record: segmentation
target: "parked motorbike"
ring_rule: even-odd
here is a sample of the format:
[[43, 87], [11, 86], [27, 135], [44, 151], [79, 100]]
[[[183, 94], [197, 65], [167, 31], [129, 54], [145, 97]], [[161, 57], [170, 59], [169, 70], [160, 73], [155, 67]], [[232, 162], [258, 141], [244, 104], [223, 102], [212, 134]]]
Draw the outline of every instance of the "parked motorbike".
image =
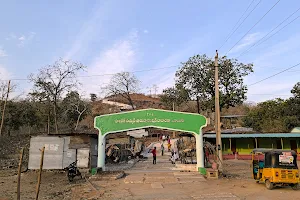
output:
[[72, 163], [66, 168], [67, 172], [67, 174], [69, 182], [71, 182], [75, 179], [73, 178], [79, 175], [82, 180], [82, 176], [80, 171], [78, 170], [77, 165], [77, 159], [76, 161]]

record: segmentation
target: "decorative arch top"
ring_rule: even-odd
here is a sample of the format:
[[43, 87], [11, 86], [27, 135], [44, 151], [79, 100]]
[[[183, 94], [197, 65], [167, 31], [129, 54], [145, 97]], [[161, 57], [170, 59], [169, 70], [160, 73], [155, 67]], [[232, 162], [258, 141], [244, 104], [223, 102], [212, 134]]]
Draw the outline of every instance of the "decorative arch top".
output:
[[112, 114], [109, 114], [95, 117], [94, 125], [100, 132], [99, 134], [105, 135], [106, 134], [137, 129], [150, 127], [154, 127], [164, 129], [186, 132], [191, 132], [196, 134], [200, 134], [200, 129], [206, 126], [206, 118], [203, 116], [198, 114], [172, 111], [156, 109], [143, 109], [141, 110], [137, 110]]

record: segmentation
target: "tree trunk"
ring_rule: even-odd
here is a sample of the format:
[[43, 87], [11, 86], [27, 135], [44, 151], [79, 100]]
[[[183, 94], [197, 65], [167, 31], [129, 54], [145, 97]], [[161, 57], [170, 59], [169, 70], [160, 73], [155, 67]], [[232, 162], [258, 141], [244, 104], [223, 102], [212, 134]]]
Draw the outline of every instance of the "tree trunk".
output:
[[57, 106], [56, 101], [55, 99], [54, 106], [54, 115], [55, 129], [55, 133], [58, 134], [58, 130], [57, 117]]
[[78, 116], [75, 128], [75, 132], [77, 130], [80, 119], [80, 118], [82, 114], [81, 112]]
[[31, 135], [31, 127], [28, 122], [29, 131], [29, 135]]
[[197, 100], [197, 113], [200, 114], [200, 109], [199, 98], [198, 96], [196, 102]]
[[134, 106], [133, 102], [131, 98], [128, 98], [129, 102], [132, 107], [133, 111], [135, 109]]
[[47, 133], [49, 136], [50, 132], [50, 108], [48, 114], [47, 127]]

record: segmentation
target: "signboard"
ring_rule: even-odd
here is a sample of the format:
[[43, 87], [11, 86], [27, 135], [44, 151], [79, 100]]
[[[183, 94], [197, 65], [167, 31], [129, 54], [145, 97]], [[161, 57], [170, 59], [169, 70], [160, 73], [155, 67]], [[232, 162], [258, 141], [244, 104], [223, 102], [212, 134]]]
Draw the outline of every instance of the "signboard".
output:
[[292, 152], [282, 152], [282, 155], [279, 155], [279, 164], [284, 165], [289, 165], [293, 164], [294, 160], [294, 158], [291, 153]]
[[185, 132], [191, 132], [197, 134], [199, 134], [201, 127], [204, 127], [206, 124], [206, 118], [202, 115], [191, 113], [178, 112], [162, 110], [154, 109], [145, 109], [143, 110], [139, 110], [114, 114], [105, 115], [99, 116], [95, 118], [95, 128], [98, 128], [101, 132], [102, 135], [109, 133], [132, 130], [149, 127], [155, 127], [165, 129], [175, 130]]

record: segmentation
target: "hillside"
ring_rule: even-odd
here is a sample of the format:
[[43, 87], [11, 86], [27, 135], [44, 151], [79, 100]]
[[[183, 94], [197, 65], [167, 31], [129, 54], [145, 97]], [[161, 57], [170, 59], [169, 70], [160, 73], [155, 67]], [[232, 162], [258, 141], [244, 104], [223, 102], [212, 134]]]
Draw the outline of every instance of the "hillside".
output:
[[[164, 109], [164, 107], [159, 98], [156, 98], [142, 94], [131, 94], [130, 96], [133, 102], [137, 109], [151, 108]], [[123, 97], [120, 95], [114, 95], [104, 98], [107, 100], [121, 103], [128, 104], [128, 100]]]

